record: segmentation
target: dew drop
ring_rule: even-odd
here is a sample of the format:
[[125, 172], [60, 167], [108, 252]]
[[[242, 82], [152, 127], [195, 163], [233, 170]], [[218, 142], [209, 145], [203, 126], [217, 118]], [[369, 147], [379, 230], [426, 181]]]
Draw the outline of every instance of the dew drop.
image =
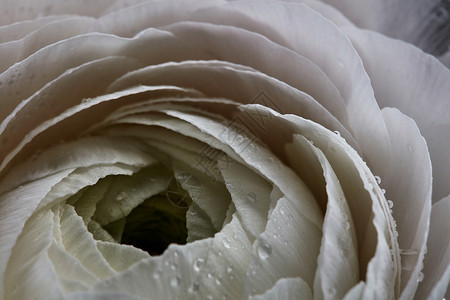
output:
[[345, 222], [343, 226], [344, 230], [349, 230], [350, 228], [350, 223], [349, 222]]
[[257, 197], [255, 193], [254, 192], [250, 192], [249, 194], [248, 192], [247, 199], [251, 202], [255, 202]]
[[257, 249], [258, 254], [261, 259], [266, 259], [270, 256], [272, 252], [272, 248], [271, 247], [268, 243], [264, 242], [260, 242], [259, 246], [258, 247], [258, 251]]
[[224, 247], [227, 249], [230, 249], [231, 245], [231, 243], [229, 239], [227, 238], [225, 238], [222, 242]]
[[384, 195], [386, 192], [386, 190], [385, 189], [381, 189], [381, 191]]
[[117, 194], [115, 199], [118, 201], [122, 201], [128, 198], [128, 195], [124, 192], [122, 191], [118, 193]]
[[393, 201], [391, 200], [387, 200], [387, 201], [389, 208], [391, 208], [392, 209], [394, 205]]
[[233, 268], [230, 264], [229, 267], [228, 265], [226, 269], [227, 273], [231, 273], [233, 270]]
[[285, 211], [282, 207], [280, 210], [281, 215], [285, 216], [283, 215], [285, 215]]
[[199, 272], [201, 270], [205, 263], [205, 260], [202, 258], [197, 258], [194, 262], [193, 267], [194, 271]]
[[181, 278], [177, 276], [178, 277], [175, 277], [171, 278], [170, 283], [172, 287], [177, 287], [181, 282]]
[[162, 273], [162, 271], [161, 270], [157, 270], [153, 273], [153, 277], [156, 279], [160, 278], [160, 277]]
[[423, 271], [422, 273], [421, 271], [418, 275], [417, 281], [419, 282], [423, 281], [424, 277]]
[[337, 293], [335, 288], [330, 287], [328, 290], [329, 295], [332, 299], [333, 298], [336, 296], [336, 292]]
[[379, 186], [381, 183], [381, 177], [379, 176], [374, 176], [377, 183]]
[[347, 222], [348, 218], [347, 214], [343, 213], [341, 213], [341, 217], [345, 220], [346, 220]]
[[218, 277], [217, 277], [215, 281], [216, 285], [221, 285], [222, 281], [222, 278]]

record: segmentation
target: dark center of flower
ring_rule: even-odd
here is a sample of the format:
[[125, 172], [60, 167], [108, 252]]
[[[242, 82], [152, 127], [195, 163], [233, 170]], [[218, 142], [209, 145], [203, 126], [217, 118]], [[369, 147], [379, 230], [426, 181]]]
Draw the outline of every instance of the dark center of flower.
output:
[[[131, 245], [146, 251], [152, 255], [161, 255], [167, 247], [172, 243], [181, 244], [185, 244], [187, 239], [186, 218], [187, 205], [183, 206], [176, 206], [164, 195], [158, 195], [148, 199], [131, 211], [131, 212], [125, 219], [125, 224], [121, 239], [121, 243]], [[183, 195], [178, 195], [172, 194], [172, 197], [176, 197], [178, 201], [182, 201]]]

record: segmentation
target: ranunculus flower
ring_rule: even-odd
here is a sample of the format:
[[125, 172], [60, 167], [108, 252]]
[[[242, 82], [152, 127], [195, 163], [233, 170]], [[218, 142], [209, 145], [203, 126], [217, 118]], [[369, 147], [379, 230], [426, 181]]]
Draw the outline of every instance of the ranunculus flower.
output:
[[448, 4], [431, 1], [396, 2], [396, 7], [384, 1], [328, 1], [338, 8], [316, 1], [114, 1], [3, 1], [0, 12], [0, 130], [0, 294], [4, 299], [443, 299], [450, 279], [450, 147], [450, 71], [434, 57], [407, 43], [363, 28], [375, 30], [414, 43], [446, 62], [445, 43], [448, 39]]

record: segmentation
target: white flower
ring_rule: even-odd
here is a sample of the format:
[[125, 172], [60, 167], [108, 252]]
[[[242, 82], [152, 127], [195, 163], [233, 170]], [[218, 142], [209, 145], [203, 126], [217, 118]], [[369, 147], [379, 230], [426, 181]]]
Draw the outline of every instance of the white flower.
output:
[[[450, 71], [434, 57], [407, 43], [362, 28], [368, 28], [414, 43], [448, 63], [444, 48], [446, 3], [415, 3], [397, 15], [386, 12], [388, 5], [378, 1], [331, 3], [343, 12], [319, 1], [197, 1], [84, 1], [4, 1], [0, 16], [0, 97], [0, 299], [358, 299], [443, 299], [450, 279], [450, 187], [447, 182], [450, 177]], [[420, 11], [432, 11], [434, 19], [415, 31], [421, 22]]]

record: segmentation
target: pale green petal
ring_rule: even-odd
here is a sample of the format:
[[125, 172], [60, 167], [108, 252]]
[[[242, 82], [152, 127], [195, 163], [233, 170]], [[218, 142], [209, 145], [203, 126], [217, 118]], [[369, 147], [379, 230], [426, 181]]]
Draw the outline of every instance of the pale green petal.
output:
[[[178, 111], [167, 111], [166, 113], [190, 123], [202, 131], [221, 141], [233, 149], [234, 153], [230, 153], [225, 149], [221, 149], [231, 157], [238, 155], [248, 165], [279, 188], [286, 196], [292, 199], [298, 199], [303, 207], [305, 216], [320, 228], [322, 221], [322, 217], [319, 209], [306, 186], [292, 171], [280, 162], [278, 158], [271, 154], [269, 150], [247, 135], [243, 135], [239, 130], [239, 125], [232, 122], [225, 124], [198, 114], [193, 112], [189, 113]], [[305, 197], [297, 197], [301, 195]]]
[[195, 279], [192, 275], [194, 272], [193, 267], [196, 259], [205, 257], [208, 250], [212, 242], [212, 239], [205, 239], [180, 246], [173, 244], [169, 246], [162, 255], [139, 261], [124, 271], [116, 274], [95, 285], [90, 291], [96, 293], [101, 292], [130, 294], [136, 297], [160, 299], [187, 299]]
[[61, 220], [61, 224], [62, 240], [65, 250], [77, 259], [83, 266], [94, 274], [97, 278], [102, 279], [115, 273], [108, 263], [96, 247], [96, 242], [93, 238], [92, 234], [88, 232], [82, 218], [77, 215], [73, 207], [68, 205], [64, 205]]
[[71, 173], [74, 169], [68, 169], [55, 174], [32, 182], [19, 187], [7, 193], [0, 195], [0, 211], [1, 215], [0, 222], [0, 235], [2, 239], [0, 246], [0, 295], [4, 294], [5, 271], [13, 249], [18, 237], [23, 229], [27, 220], [28, 220], [39, 203], [52, 188], [56, 184]]
[[302, 279], [297, 277], [298, 278], [282, 278], [269, 290], [264, 293], [264, 294], [251, 297], [248, 299], [255, 300], [269, 300], [273, 299], [312, 300], [313, 296], [309, 287]]
[[266, 227], [271, 199], [270, 197], [272, 186], [269, 182], [247, 167], [236, 162], [224, 163], [219, 164], [219, 168], [236, 209], [238, 215], [244, 228], [249, 233], [249, 237], [252, 242], [257, 238], [259, 234], [263, 232]]
[[363, 294], [365, 287], [365, 283], [362, 281], [356, 285], [349, 291], [348, 292], [343, 299], [344, 300], [362, 300], [363, 298]]
[[149, 257], [148, 253], [132, 246], [113, 243], [107, 242], [97, 241], [97, 247], [113, 269], [118, 272], [126, 270], [127, 268], [141, 260]]
[[216, 231], [213, 225], [209, 216], [197, 205], [194, 202], [189, 208], [186, 214], [186, 226], [188, 233], [187, 242], [192, 242], [196, 240], [205, 239], [203, 238], [213, 237]]
[[5, 290], [3, 295], [9, 299], [28, 299], [35, 298], [60, 299], [62, 295], [60, 288], [57, 283], [57, 278], [56, 273], [49, 259], [47, 252], [52, 242], [53, 213], [49, 210], [35, 214], [28, 220], [24, 227], [23, 232], [19, 237], [14, 247], [6, 268], [4, 284]]
[[108, 189], [101, 200], [96, 203], [96, 209], [92, 219], [96, 220], [99, 224], [103, 226], [125, 217], [136, 207], [147, 199], [166, 190], [172, 175], [170, 171], [164, 167], [158, 165], [146, 168], [130, 176], [116, 176], [112, 178]]
[[60, 182], [53, 187], [52, 189], [40, 203], [36, 210], [46, 207], [44, 206], [50, 206], [62, 202], [83, 188], [97, 183], [99, 179], [103, 178], [109, 175], [115, 175], [122, 174], [131, 175], [133, 171], [137, 171], [139, 167], [126, 167], [118, 165], [116, 166], [102, 165], [98, 166], [78, 168]]
[[75, 291], [81, 287], [82, 290], [88, 290], [89, 287], [99, 279], [90, 271], [85, 267], [74, 257], [63, 248], [63, 246], [53, 242], [48, 251], [48, 255], [50, 260], [50, 264], [52, 265], [57, 275], [57, 279], [61, 287], [64, 292]]

